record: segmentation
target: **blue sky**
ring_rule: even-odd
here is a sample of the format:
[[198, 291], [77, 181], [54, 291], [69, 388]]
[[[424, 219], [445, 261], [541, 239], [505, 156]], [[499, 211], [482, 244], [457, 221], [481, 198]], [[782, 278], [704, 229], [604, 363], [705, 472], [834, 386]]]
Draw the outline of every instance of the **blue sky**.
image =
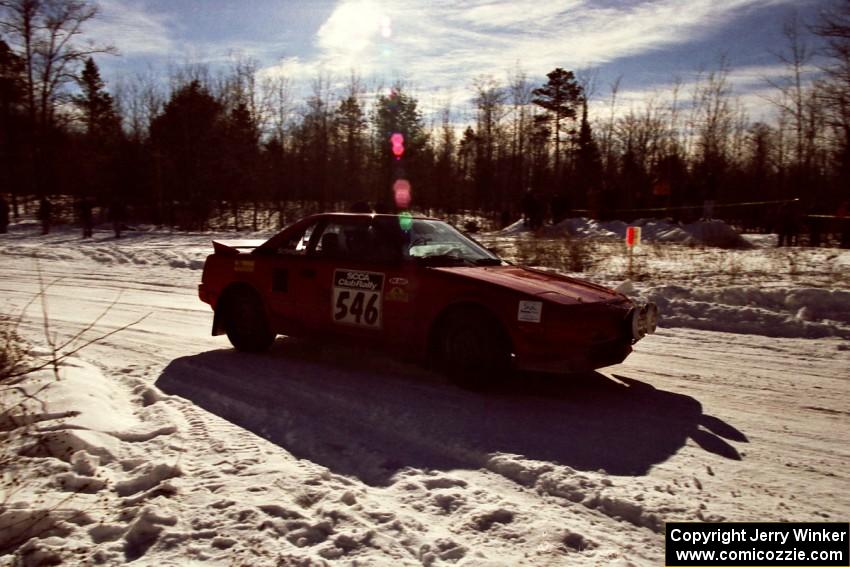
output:
[[419, 97], [461, 106], [470, 98], [474, 77], [487, 74], [501, 81], [518, 65], [535, 85], [545, 81], [545, 73], [558, 66], [574, 70], [593, 68], [597, 74], [597, 97], [606, 98], [610, 83], [621, 75], [621, 97], [637, 102], [652, 92], [664, 90], [677, 76], [687, 85], [701, 69], [711, 69], [724, 53], [732, 67], [731, 82], [752, 115], [763, 112], [766, 78], [780, 79], [784, 71], [773, 53], [786, 49], [781, 23], [795, 10], [803, 20], [814, 21], [820, 11], [831, 4], [826, 0], [663, 0], [641, 1], [605, 0], [433, 0], [429, 2], [409, 0], [100, 0], [101, 16], [90, 28], [93, 36], [116, 44], [121, 56], [98, 58], [108, 82], [149, 68], [165, 76], [169, 66], [189, 61], [223, 65], [235, 54], [255, 58], [265, 75], [286, 75], [305, 90], [319, 73], [325, 73], [345, 83], [353, 70], [369, 85], [389, 84], [400, 78], [413, 87]]

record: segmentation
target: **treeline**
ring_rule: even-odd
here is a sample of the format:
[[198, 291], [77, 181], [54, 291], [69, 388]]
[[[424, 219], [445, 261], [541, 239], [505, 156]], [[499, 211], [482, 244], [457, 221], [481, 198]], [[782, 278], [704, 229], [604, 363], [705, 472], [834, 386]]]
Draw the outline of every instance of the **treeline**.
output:
[[[0, 0], [0, 180], [15, 209], [21, 196], [73, 195], [131, 211], [135, 220], [188, 228], [204, 228], [212, 217], [255, 226], [261, 211], [278, 210], [283, 224], [286, 205], [294, 201], [313, 203], [317, 210], [348, 207], [363, 201], [386, 211], [394, 208], [392, 187], [398, 178], [410, 181], [413, 208], [450, 212], [466, 208], [489, 212], [514, 220], [531, 189], [537, 201], [549, 201], [558, 215], [699, 217], [706, 203], [754, 202], [802, 198], [809, 212], [833, 214], [847, 198], [850, 185], [850, 0], [846, 0], [811, 26], [790, 19], [785, 28], [786, 46], [779, 56], [787, 72], [772, 86], [776, 119], [768, 123], [751, 121], [733, 92], [728, 64], [723, 61], [692, 83], [675, 83], [671, 90], [624, 109], [619, 99], [619, 81], [602, 94], [592, 75], [581, 77], [558, 67], [537, 85], [519, 70], [502, 80], [483, 75], [473, 82], [471, 105], [457, 109], [446, 102], [425, 114], [415, 94], [403, 84], [369, 89], [355, 75], [339, 88], [325, 75], [313, 79], [306, 100], [295, 100], [296, 86], [287, 78], [265, 74], [252, 59], [235, 59], [227, 70], [215, 73], [202, 64], [171, 69], [167, 79], [144, 74], [106, 86], [94, 57], [115, 52], [83, 35], [87, 23], [98, 15], [95, 6], [83, 0]], [[824, 47], [817, 52], [805, 41], [811, 29]], [[815, 57], [826, 64], [810, 79]], [[767, 208], [752, 208], [749, 216], [763, 215]]]

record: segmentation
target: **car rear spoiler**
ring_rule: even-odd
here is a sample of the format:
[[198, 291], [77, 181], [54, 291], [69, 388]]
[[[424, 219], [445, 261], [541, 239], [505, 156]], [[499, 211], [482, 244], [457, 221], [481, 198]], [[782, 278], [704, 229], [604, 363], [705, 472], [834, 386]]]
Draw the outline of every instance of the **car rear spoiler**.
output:
[[241, 253], [249, 252], [258, 247], [266, 241], [264, 240], [213, 240], [214, 253], [222, 255], [237, 255]]

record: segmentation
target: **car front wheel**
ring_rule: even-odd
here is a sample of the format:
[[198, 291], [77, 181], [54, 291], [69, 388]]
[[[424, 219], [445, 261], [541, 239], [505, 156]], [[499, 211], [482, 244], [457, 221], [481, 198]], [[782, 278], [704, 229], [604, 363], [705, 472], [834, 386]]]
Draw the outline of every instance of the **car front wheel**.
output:
[[479, 389], [499, 382], [510, 373], [511, 356], [509, 343], [499, 323], [495, 318], [477, 310], [461, 309], [452, 313], [444, 320], [437, 337], [435, 354], [439, 368], [460, 386], [472, 389]]

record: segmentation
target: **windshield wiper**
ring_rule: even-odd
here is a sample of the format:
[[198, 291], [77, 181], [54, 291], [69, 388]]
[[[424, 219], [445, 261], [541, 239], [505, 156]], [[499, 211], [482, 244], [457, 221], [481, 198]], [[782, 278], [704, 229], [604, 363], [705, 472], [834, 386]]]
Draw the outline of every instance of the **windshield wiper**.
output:
[[479, 258], [474, 261], [475, 265], [480, 266], [496, 266], [502, 264], [502, 260], [495, 258]]
[[449, 254], [438, 254], [426, 256], [418, 257], [415, 259], [426, 266], [439, 265], [463, 265], [474, 266], [475, 263], [461, 256]]

